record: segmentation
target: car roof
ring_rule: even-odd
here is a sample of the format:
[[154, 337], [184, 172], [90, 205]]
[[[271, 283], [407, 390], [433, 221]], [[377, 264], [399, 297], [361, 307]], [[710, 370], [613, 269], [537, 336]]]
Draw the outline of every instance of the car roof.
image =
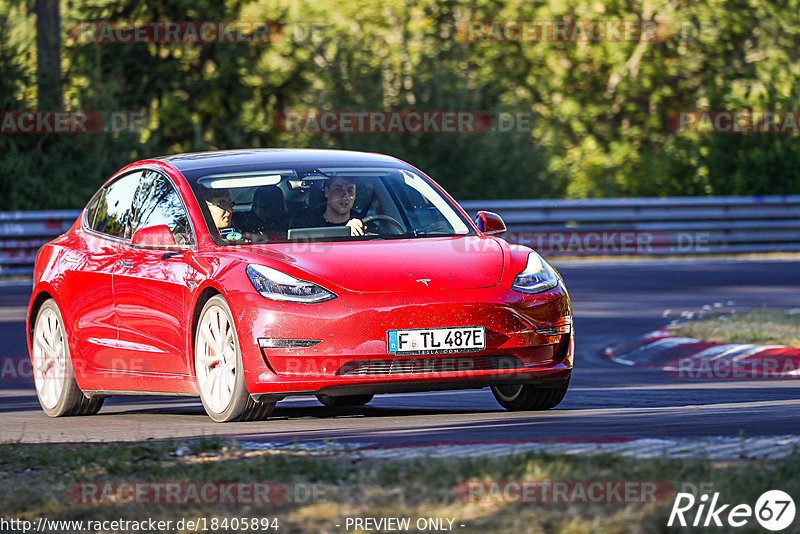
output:
[[399, 165], [406, 166], [399, 160], [390, 156], [374, 153], [341, 150], [319, 149], [241, 149], [231, 150], [180, 154], [154, 158], [170, 164], [182, 172], [255, 165], [286, 164], [335, 164], [342, 163], [362, 165], [366, 164]]

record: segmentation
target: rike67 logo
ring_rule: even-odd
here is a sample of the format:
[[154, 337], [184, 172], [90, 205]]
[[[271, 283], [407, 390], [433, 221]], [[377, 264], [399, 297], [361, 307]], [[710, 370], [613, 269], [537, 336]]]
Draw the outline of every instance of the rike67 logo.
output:
[[795, 504], [791, 496], [781, 490], [769, 490], [762, 494], [756, 502], [755, 507], [745, 504], [732, 505], [728, 503], [723, 503], [718, 492], [713, 493], [712, 497], [705, 493], [701, 495], [698, 500], [692, 493], [678, 493], [670, 514], [667, 526], [679, 525], [683, 527], [689, 526], [698, 527], [728, 527], [738, 528], [749, 524], [753, 518], [765, 529], [775, 532], [783, 530], [793, 524], [796, 512]]

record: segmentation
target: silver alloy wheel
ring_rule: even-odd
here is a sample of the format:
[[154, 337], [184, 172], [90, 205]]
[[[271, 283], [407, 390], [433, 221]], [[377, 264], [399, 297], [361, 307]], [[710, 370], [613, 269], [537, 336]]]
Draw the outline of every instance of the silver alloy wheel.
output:
[[217, 413], [223, 413], [229, 405], [233, 396], [236, 379], [237, 363], [236, 342], [233, 327], [225, 310], [220, 305], [214, 305], [205, 310], [198, 327], [199, 331], [198, 342], [196, 349], [196, 375], [199, 389], [205, 403], [210, 410]]
[[36, 391], [43, 406], [49, 409], [54, 409], [61, 399], [67, 377], [66, 367], [67, 361], [65, 346], [65, 335], [58, 316], [51, 308], [45, 308], [38, 317], [35, 326], [32, 347], [33, 372]]

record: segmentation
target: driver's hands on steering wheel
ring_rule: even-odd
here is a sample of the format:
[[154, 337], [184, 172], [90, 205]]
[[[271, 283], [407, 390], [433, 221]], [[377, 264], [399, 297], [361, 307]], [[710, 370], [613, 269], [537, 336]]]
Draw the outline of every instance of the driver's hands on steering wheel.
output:
[[[383, 214], [372, 214], [374, 215], [369, 215], [363, 218], [363, 222], [365, 227], [366, 227], [373, 223], [384, 222], [388, 223], [395, 229], [397, 234], [401, 234], [405, 233], [405, 229], [403, 225], [391, 216]], [[377, 232], [380, 233], [379, 225]]]
[[364, 236], [366, 230], [365, 226], [361, 220], [356, 218], [354, 218], [349, 220], [345, 225], [350, 228], [351, 236]]

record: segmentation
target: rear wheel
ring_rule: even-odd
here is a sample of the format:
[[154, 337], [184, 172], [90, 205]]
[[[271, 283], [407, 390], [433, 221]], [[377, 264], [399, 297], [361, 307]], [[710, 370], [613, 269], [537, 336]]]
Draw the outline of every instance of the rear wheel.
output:
[[194, 356], [195, 374], [202, 402], [207, 413], [214, 421], [221, 422], [263, 420], [271, 414], [275, 406], [275, 402], [258, 402], [252, 399], [246, 388], [240, 347], [231, 312], [226, 302], [221, 296], [217, 295], [207, 301], [200, 315], [196, 334]]
[[38, 399], [43, 410], [50, 417], [96, 414], [102, 406], [104, 397], [86, 397], [77, 385], [74, 375], [67, 337], [60, 312], [54, 300], [50, 299], [42, 304], [35, 321], [32, 342], [32, 363], [34, 380]]
[[527, 384], [520, 384], [496, 386], [492, 386], [491, 389], [498, 403], [504, 408], [510, 411], [532, 411], [547, 410], [555, 407], [562, 401], [568, 390], [570, 379], [568, 378], [561, 385], [554, 387], [544, 387]]
[[323, 405], [330, 407], [358, 406], [368, 404], [371, 400], [375, 396], [371, 394], [357, 395], [334, 396], [321, 394], [316, 396]]

